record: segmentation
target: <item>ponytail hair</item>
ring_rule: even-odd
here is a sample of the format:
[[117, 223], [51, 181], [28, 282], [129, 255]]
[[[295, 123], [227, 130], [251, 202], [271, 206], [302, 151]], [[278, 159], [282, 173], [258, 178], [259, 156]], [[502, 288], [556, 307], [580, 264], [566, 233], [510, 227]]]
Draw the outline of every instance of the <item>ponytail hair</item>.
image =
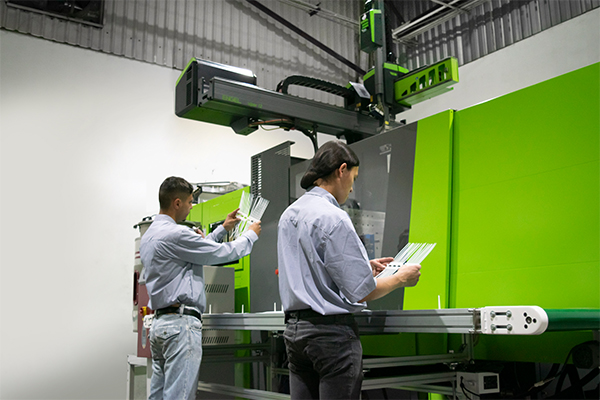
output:
[[359, 165], [359, 159], [349, 146], [340, 141], [331, 141], [325, 143], [319, 148], [311, 162], [301, 181], [301, 187], [305, 190], [315, 185], [315, 182], [320, 178], [325, 178], [339, 168], [342, 164], [346, 163], [349, 169]]

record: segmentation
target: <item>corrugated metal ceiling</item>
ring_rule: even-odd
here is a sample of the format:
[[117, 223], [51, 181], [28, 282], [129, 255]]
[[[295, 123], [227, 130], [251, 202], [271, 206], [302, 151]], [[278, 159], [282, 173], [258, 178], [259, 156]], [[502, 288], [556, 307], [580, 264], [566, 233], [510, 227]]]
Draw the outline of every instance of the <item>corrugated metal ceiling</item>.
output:
[[[396, 35], [399, 45], [399, 53], [403, 54], [401, 62], [410, 70], [435, 62], [449, 56], [457, 57], [460, 66], [465, 64], [531, 36], [598, 7], [600, 0], [487, 0], [474, 2], [476, 6], [467, 8], [463, 11], [459, 10], [453, 18], [442, 22], [438, 21], [423, 29], [418, 34], [404, 35]], [[390, 3], [396, 7], [406, 23], [413, 20], [440, 5], [432, 2], [415, 0], [403, 1], [394, 0]], [[468, 5], [469, 0], [456, 3]], [[397, 27], [402, 27], [402, 21], [398, 21]]]
[[[258, 76], [258, 86], [274, 90], [279, 81], [293, 74], [307, 75], [341, 84], [358, 80], [354, 71], [243, 0], [104, 0], [104, 22], [102, 27], [67, 20], [7, 6], [4, 0], [0, 2], [0, 25], [5, 29], [94, 50], [182, 70], [191, 57], [196, 57], [250, 69]], [[442, 22], [435, 20], [415, 34], [407, 35], [397, 34], [395, 53], [400, 64], [412, 70], [450, 56], [458, 58], [460, 66], [598, 7], [600, 0], [445, 0], [461, 7], [453, 17]], [[358, 49], [358, 21], [364, 5], [363, 0], [323, 0], [310, 2], [306, 0], [262, 0], [261, 3], [341, 55], [366, 70], [369, 62], [367, 55]], [[385, 0], [388, 20], [395, 29], [439, 6], [441, 1]], [[340, 99], [303, 88], [296, 88], [297, 94], [301, 96], [340, 105]], [[323, 11], [314, 13], [319, 6]]]

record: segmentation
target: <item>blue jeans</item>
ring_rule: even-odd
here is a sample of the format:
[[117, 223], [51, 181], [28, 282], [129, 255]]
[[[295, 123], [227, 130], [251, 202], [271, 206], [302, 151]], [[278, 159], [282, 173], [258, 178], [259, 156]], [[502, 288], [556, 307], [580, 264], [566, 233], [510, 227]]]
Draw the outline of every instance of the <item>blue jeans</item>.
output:
[[150, 341], [152, 356], [152, 373], [149, 400], [194, 399], [197, 391], [199, 371], [202, 355], [202, 322], [194, 316], [175, 314], [166, 314], [154, 319], [150, 333]]
[[329, 323], [321, 324], [318, 320], [290, 318], [287, 322], [284, 338], [289, 365], [291, 399], [296, 400], [303, 399], [359, 399], [363, 380], [362, 365], [362, 348], [358, 334], [358, 329], [355, 323]]

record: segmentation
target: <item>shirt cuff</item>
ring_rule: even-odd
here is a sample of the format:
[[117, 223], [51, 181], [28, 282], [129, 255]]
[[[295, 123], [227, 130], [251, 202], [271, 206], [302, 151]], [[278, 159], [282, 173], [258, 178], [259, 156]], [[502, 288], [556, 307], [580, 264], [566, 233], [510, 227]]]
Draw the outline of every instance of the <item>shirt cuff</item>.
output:
[[355, 301], [355, 303], [359, 303], [361, 299], [362, 299], [368, 296], [372, 291], [376, 289], [377, 285], [377, 282], [375, 278], [371, 275], [370, 280], [368, 276], [364, 281], [364, 284], [360, 285], [360, 290], [358, 292], [352, 295], [358, 297]]
[[213, 232], [214, 235], [216, 240], [220, 241], [222, 239], [226, 232], [225, 227], [224, 229], [223, 225], [219, 225]]
[[258, 240], [258, 236], [254, 231], [249, 229], [241, 235], [244, 236], [245, 236], [253, 243]]

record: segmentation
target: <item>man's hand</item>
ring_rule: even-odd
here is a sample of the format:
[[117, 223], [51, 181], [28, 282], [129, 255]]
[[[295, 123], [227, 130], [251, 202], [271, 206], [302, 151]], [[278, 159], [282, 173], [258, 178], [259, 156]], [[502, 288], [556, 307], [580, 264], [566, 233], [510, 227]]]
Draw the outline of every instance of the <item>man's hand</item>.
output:
[[394, 260], [394, 258], [390, 257], [385, 257], [383, 258], [382, 258], [370, 260], [370, 264], [372, 269], [373, 276], [375, 277], [376, 276], [383, 271], [388, 264]]
[[421, 265], [417, 264], [404, 264], [393, 276], [397, 276], [401, 283], [400, 284], [401, 287], [410, 287], [415, 286], [418, 282], [421, 272], [420, 274]]
[[398, 270], [394, 275], [376, 279], [377, 285], [373, 291], [359, 302], [376, 300], [399, 288], [415, 286], [418, 282], [421, 273], [420, 272], [421, 266], [417, 264], [406, 264], [401, 267]]
[[256, 236], [260, 236], [261, 232], [261, 221], [258, 221], [250, 225], [248, 229], [252, 230], [258, 235]]
[[241, 219], [237, 217], [237, 212], [239, 211], [239, 207], [235, 210], [227, 215], [225, 222], [224, 221], [223, 226], [226, 230], [226, 231], [230, 232]]
[[202, 238], [205, 238], [206, 237], [204, 233], [201, 229], [196, 227], [195, 229], [194, 227], [194, 231], [198, 234], [202, 236]]

